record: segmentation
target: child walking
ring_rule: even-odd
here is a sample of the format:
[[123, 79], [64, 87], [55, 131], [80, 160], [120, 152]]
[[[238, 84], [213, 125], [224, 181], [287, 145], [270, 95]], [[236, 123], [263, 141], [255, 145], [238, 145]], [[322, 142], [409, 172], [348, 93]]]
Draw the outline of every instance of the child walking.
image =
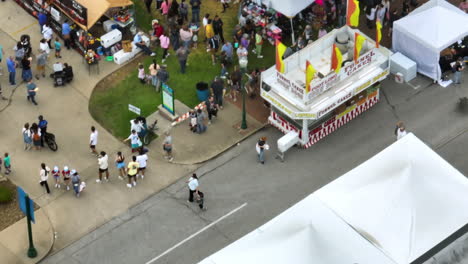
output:
[[70, 172], [68, 166], [64, 166], [64, 169], [62, 171], [62, 175], [64, 179], [64, 184], [66, 187], [67, 192], [70, 188], [70, 179], [71, 177]]
[[58, 37], [56, 38], [55, 39], [54, 45], [55, 49], [55, 58], [62, 58], [61, 55], [61, 46], [62, 46], [60, 42], [59, 43], [59, 39]]
[[55, 181], [55, 188], [60, 188], [60, 171], [58, 166], [54, 166], [54, 168], [52, 172], [53, 177]]
[[6, 175], [10, 174], [11, 170], [11, 162], [10, 157], [8, 153], [5, 153], [4, 156], [4, 161], [5, 173]]

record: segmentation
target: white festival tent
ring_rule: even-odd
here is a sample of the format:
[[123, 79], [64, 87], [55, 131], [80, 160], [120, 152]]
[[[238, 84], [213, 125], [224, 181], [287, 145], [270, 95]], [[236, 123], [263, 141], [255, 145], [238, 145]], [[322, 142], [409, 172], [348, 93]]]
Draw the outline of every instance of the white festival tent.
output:
[[291, 27], [292, 33], [292, 40], [294, 44], [295, 42], [294, 31], [293, 21], [292, 23], [292, 18], [304, 9], [313, 3], [316, 0], [258, 0], [266, 6], [273, 9], [289, 18], [290, 18]]
[[468, 200], [465, 195], [468, 191], [468, 179], [412, 134], [409, 134], [362, 164], [310, 195], [267, 223], [200, 262], [202, 264], [222, 264], [293, 263], [302, 264], [319, 263], [336, 264], [349, 263], [372, 264], [408, 264], [420, 257], [468, 223]]
[[458, 8], [443, 0], [431, 0], [416, 9], [405, 17], [394, 22], [393, 26], [392, 47], [395, 52], [400, 52], [417, 63], [417, 68], [418, 72], [438, 81], [441, 77], [441, 70], [439, 64], [440, 52], [454, 43], [468, 35], [468, 15]]

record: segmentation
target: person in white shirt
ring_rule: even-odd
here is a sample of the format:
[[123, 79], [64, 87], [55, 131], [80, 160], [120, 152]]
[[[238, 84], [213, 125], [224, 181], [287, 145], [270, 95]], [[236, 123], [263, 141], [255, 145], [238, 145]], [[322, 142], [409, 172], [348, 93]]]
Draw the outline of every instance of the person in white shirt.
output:
[[383, 26], [384, 24], [385, 16], [386, 12], [386, 8], [383, 4], [379, 4], [378, 7], [377, 11], [376, 12], [377, 20], [379, 20]]
[[40, 182], [39, 182], [42, 187], [43, 185], [45, 189], [47, 194], [50, 194], [50, 191], [47, 180], [48, 180], [48, 175], [50, 172], [50, 168], [45, 165], [45, 163], [41, 163], [40, 178]]
[[407, 131], [406, 131], [404, 126], [402, 125], [398, 128], [397, 133], [397, 140], [399, 140], [405, 136], [407, 135]]
[[192, 203], [194, 200], [194, 192], [197, 196], [198, 198], [199, 208], [204, 211], [208, 208], [204, 207], [204, 194], [200, 191], [199, 190], [199, 182], [196, 173], [193, 173], [191, 177], [186, 181], [188, 183], [189, 193], [189, 198], [188, 202]]
[[131, 125], [131, 127], [130, 131], [131, 131], [135, 130], [140, 137], [141, 133], [144, 129], [143, 124], [139, 121], [136, 119], [130, 121]]
[[51, 41], [53, 37], [53, 31], [49, 25], [48, 23], [47, 23], [43, 25], [42, 34], [43, 34], [43, 38], [47, 40], [46, 41], [50, 50], [51, 48], [52, 50]]
[[146, 153], [145, 153], [143, 149], [141, 149], [138, 156], [137, 155], [136, 162], [138, 162], [139, 166], [137, 177], [140, 176], [142, 180], [143, 179], [145, 175], [145, 171], [147, 164], [148, 157]]
[[125, 142], [130, 140], [131, 144], [132, 153], [138, 151], [142, 145], [142, 143], [136, 131], [137, 130], [132, 130], [132, 132], [129, 136], [129, 137], [122, 141]]
[[24, 143], [25, 143], [24, 150], [28, 150], [32, 148], [32, 134], [30, 128], [29, 123], [26, 123], [23, 128], [22, 131]]
[[44, 52], [48, 55], [49, 55], [50, 51], [50, 49], [49, 44], [48, 44], [46, 39], [41, 39], [40, 43], [39, 44], [39, 50], [43, 51]]
[[108, 161], [108, 155], [103, 151], [102, 150], [98, 158], [99, 172], [99, 177], [96, 181], [97, 183], [101, 183], [102, 181], [102, 173], [106, 173], [105, 179], [107, 183], [109, 180]]
[[96, 147], [98, 140], [98, 132], [93, 125], [91, 128], [90, 141], [89, 146], [90, 144], [91, 153], [97, 156], [98, 154], [97, 150], [96, 152]]

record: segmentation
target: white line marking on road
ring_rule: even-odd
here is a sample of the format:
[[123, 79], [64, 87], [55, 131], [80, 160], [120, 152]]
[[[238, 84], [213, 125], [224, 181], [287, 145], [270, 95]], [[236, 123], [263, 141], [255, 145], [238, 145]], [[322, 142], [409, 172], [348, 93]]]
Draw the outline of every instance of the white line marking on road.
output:
[[164, 252], [163, 253], [147, 262], [145, 263], [147, 264], [151, 264], [162, 257], [169, 253], [178, 247], [196, 236], [201, 233], [228, 217], [241, 209], [247, 205], [247, 203], [245, 203], [231, 211], [230, 212], [211, 223], [195, 233], [188, 237], [172, 247], [168, 249]]

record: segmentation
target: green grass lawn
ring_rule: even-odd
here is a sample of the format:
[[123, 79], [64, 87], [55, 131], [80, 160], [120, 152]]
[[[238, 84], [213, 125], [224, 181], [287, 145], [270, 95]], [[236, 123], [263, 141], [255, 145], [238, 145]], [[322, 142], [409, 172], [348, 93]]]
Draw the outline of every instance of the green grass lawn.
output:
[[[137, 116], [128, 110], [128, 104], [134, 105], [142, 109], [142, 115], [147, 116], [156, 111], [162, 100], [160, 93], [156, 93], [151, 85], [141, 84], [137, 78], [137, 68], [128, 70], [124, 69], [122, 74], [129, 74], [122, 81], [110, 87], [94, 90], [90, 98], [89, 109], [93, 117], [116, 137], [123, 138], [128, 136], [130, 125], [129, 121]], [[220, 64], [212, 65], [210, 56], [206, 51], [206, 47], [203, 43], [203, 30], [199, 35], [199, 44], [196, 50], [192, 49], [188, 62], [186, 74], [181, 74], [179, 65], [173, 50], [169, 49], [171, 55], [166, 61], [170, 78], [167, 84], [174, 90], [176, 98], [188, 106], [193, 107], [199, 103], [196, 93], [195, 84], [200, 81], [211, 82], [215, 76], [219, 75], [221, 70]], [[202, 15], [208, 11], [213, 18], [217, 11], [224, 23], [224, 38], [231, 41], [231, 32], [237, 21], [238, 5], [231, 6], [226, 13], [222, 13], [221, 3], [216, 1], [203, 1], [202, 10]], [[274, 47], [265, 41], [263, 49], [264, 59], [257, 59], [255, 54], [250, 53], [248, 69], [271, 67], [274, 63]], [[148, 14], [142, 0], [135, 1], [138, 26], [146, 32], [151, 28], [151, 21], [154, 17], [163, 21], [158, 13]], [[143, 60], [146, 70], [151, 63], [153, 57], [145, 56]], [[157, 49], [157, 63], [161, 63], [162, 50]], [[236, 56], [234, 62], [238, 62]]]

